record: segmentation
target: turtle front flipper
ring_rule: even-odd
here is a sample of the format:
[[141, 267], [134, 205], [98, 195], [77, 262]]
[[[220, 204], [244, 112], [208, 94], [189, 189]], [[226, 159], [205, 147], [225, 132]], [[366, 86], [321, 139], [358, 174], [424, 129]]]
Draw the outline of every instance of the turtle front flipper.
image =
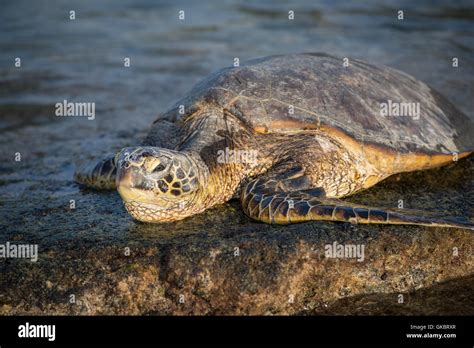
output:
[[453, 227], [474, 230], [474, 223], [466, 218], [442, 216], [427, 212], [405, 209], [387, 209], [364, 206], [333, 198], [327, 198], [315, 189], [308, 189], [286, 192], [273, 189], [281, 186], [274, 180], [257, 179], [247, 184], [241, 192], [241, 200], [244, 212], [253, 219], [272, 224], [286, 224], [317, 220], [328, 221], [334, 221], [367, 224], [389, 224], [420, 225], [436, 227]]
[[97, 163], [91, 163], [84, 167], [78, 169], [75, 174], [75, 181], [86, 186], [96, 189], [103, 190], [109, 190], [117, 188], [115, 182], [117, 170], [115, 163], [115, 158], [111, 157], [100, 161]]

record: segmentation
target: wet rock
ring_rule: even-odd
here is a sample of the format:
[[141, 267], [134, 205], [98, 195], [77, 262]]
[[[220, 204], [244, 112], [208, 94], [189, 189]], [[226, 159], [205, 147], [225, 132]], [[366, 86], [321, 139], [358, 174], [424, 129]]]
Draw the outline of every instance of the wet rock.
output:
[[[238, 201], [211, 209], [200, 215], [175, 223], [154, 225], [132, 222], [115, 192], [71, 191], [53, 200], [54, 206], [45, 204], [43, 198], [34, 196], [28, 201], [6, 200], [7, 211], [25, 211], [25, 215], [11, 214], [9, 224], [3, 226], [2, 242], [29, 243], [39, 244], [38, 262], [22, 259], [0, 259], [0, 313], [5, 314], [344, 314], [473, 314], [472, 288], [474, 232], [468, 230], [405, 226], [361, 225], [315, 222], [285, 226], [272, 226], [251, 221], [241, 213]], [[351, 199], [358, 202], [394, 206], [400, 196], [410, 208], [421, 208], [435, 211], [444, 209], [452, 215], [472, 215], [472, 158], [452, 167], [397, 176]], [[337, 252], [339, 246], [354, 246], [353, 254]], [[75, 209], [67, 209], [70, 197], [76, 199]], [[440, 175], [450, 179], [436, 184]], [[444, 199], [445, 191], [450, 192], [450, 199]], [[449, 301], [449, 305], [439, 306], [442, 301]], [[39, 210], [46, 214], [30, 214]]]
[[[409, 304], [419, 291], [434, 288], [433, 297], [443, 295], [431, 303], [435, 306], [444, 296], [468, 298], [465, 294], [473, 289], [462, 285], [461, 277], [472, 273], [474, 266], [472, 251], [474, 236], [472, 232], [453, 229], [383, 226], [385, 227], [361, 226], [356, 228], [367, 229], [368, 238], [361, 238], [357, 232], [347, 233], [343, 225], [325, 224], [306, 224], [284, 227], [274, 227], [250, 222], [244, 231], [232, 229], [226, 233], [211, 234], [206, 231], [180, 236], [176, 234], [167, 238], [143, 239], [137, 234], [135, 242], [121, 241], [104, 242], [99, 244], [73, 241], [54, 246], [35, 263], [27, 260], [0, 260], [0, 292], [0, 311], [4, 314], [261, 314], [279, 314], [350, 313], [386, 313], [381, 309], [387, 307], [399, 308], [397, 313], [403, 313], [403, 307], [414, 313], [431, 313], [437, 311], [428, 300], [423, 306], [417, 305], [416, 309], [398, 303], [400, 293]], [[362, 261], [352, 258], [329, 258], [325, 256], [326, 246], [334, 243], [364, 245], [365, 256]], [[466, 312], [465, 301], [454, 305]], [[443, 282], [448, 280], [454, 285], [452, 292]], [[125, 248], [130, 248], [129, 256], [124, 255]], [[440, 285], [444, 290], [440, 293], [437, 289]], [[447, 312], [456, 312], [451, 307]]]

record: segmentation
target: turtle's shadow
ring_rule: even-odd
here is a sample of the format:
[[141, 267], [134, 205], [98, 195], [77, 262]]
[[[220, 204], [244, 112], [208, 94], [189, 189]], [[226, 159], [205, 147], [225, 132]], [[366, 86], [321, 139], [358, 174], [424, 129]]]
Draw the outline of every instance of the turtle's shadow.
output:
[[431, 286], [403, 294], [403, 302], [399, 303], [399, 293], [375, 293], [352, 296], [339, 299], [326, 308], [319, 308], [309, 312], [303, 311], [298, 315], [472, 315], [474, 312], [474, 298], [472, 290], [474, 286], [474, 275], [461, 277], [438, 283]]

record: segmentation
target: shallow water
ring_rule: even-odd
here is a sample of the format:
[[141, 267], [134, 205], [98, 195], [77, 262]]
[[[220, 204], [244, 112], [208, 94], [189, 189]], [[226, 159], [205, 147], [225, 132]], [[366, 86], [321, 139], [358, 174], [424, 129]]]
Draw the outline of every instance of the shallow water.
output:
[[[235, 56], [242, 61], [265, 55], [312, 51], [322, 51], [345, 57], [352, 57], [395, 67], [407, 72], [437, 88], [473, 119], [474, 71], [474, 8], [467, 2], [425, 1], [414, 4], [410, 1], [371, 1], [361, 4], [329, 1], [313, 2], [255, 2], [221, 1], [201, 3], [162, 1], [58, 1], [53, 5], [45, 1], [17, 1], [5, 5], [0, 16], [0, 147], [0, 188], [3, 221], [29, 219], [34, 211], [42, 206], [62, 206], [71, 199], [93, 201], [104, 195], [80, 190], [71, 180], [75, 164], [113, 152], [125, 145], [138, 143], [152, 121], [195, 83], [218, 68], [231, 65]], [[96, 118], [59, 118], [54, 115], [54, 104], [65, 100], [96, 102]], [[451, 57], [459, 57], [460, 68], [451, 67]], [[16, 57], [22, 58], [22, 68], [15, 68], [12, 61]], [[123, 57], [131, 57], [131, 68], [123, 68]], [[405, 19], [401, 22], [395, 17], [399, 9], [404, 10]], [[182, 8], [185, 12], [185, 21], [178, 20], [178, 12]], [[70, 9], [77, 13], [74, 22], [68, 19]], [[294, 10], [295, 20], [287, 20], [288, 10]], [[27, 202], [37, 202], [27, 211], [23, 211]], [[16, 152], [21, 152], [21, 162], [13, 161]], [[128, 220], [119, 204], [113, 206]], [[10, 229], [15, 226], [8, 223], [6, 228]]]
[[[15, 1], [3, 4], [0, 19], [0, 240], [42, 241], [44, 250], [67, 242], [102, 244], [120, 240], [130, 244], [207, 233], [225, 238], [236, 233], [271, 232], [285, 227], [271, 227], [249, 221], [240, 211], [237, 202], [217, 207], [201, 215], [174, 224], [148, 225], [135, 222], [127, 215], [116, 192], [97, 192], [81, 188], [72, 180], [76, 164], [114, 152], [124, 146], [138, 144], [153, 120], [202, 78], [219, 68], [232, 65], [236, 56], [242, 61], [266, 55], [317, 51], [391, 66], [409, 73], [435, 87], [474, 120], [474, 8], [471, 1], [369, 1], [348, 4], [344, 1], [271, 1], [242, 2], [238, 1], [191, 2], [179, 1], [131, 1]], [[353, 199], [357, 201], [392, 206], [400, 199], [405, 199], [405, 206], [473, 216], [473, 198], [472, 162], [464, 161], [459, 167], [428, 173], [397, 177]], [[54, 115], [54, 104], [62, 100], [96, 102], [95, 120], [84, 118], [59, 118]], [[314, 228], [318, 223], [309, 223], [291, 230]], [[22, 58], [22, 68], [14, 68], [14, 57]], [[131, 68], [124, 68], [124, 57], [131, 57]], [[452, 57], [459, 57], [459, 68], [452, 68]], [[287, 20], [288, 10], [295, 11], [295, 21]], [[404, 21], [397, 20], [397, 12], [404, 9]], [[69, 20], [69, 10], [76, 10], [76, 20]], [[178, 12], [185, 10], [185, 21], [178, 20]], [[77, 208], [69, 210], [70, 200], [74, 200]], [[364, 226], [365, 231], [374, 231], [375, 226]], [[21, 161], [15, 161], [16, 152], [21, 153]], [[335, 229], [345, 229], [340, 225], [330, 225]]]

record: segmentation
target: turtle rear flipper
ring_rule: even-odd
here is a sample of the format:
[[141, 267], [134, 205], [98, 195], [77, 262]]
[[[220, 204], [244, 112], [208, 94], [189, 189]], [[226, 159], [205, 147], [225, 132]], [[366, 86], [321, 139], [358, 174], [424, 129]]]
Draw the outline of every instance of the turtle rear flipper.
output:
[[269, 188], [282, 186], [277, 184], [272, 179], [268, 184], [260, 178], [249, 183], [242, 192], [241, 199], [244, 212], [253, 219], [272, 224], [286, 224], [318, 220], [323, 221], [331, 221], [348, 222], [356, 224], [385, 224], [420, 225], [434, 227], [453, 227], [474, 230], [474, 223], [467, 218], [444, 216], [435, 213], [406, 209], [389, 209], [372, 207], [356, 204], [335, 198], [328, 198], [321, 194], [315, 189], [303, 190], [286, 192], [282, 191], [271, 191]]
[[115, 182], [117, 170], [115, 163], [115, 158], [111, 157], [100, 161], [95, 163], [91, 163], [84, 167], [78, 169], [75, 174], [75, 181], [86, 186], [96, 189], [103, 190], [109, 190], [117, 188]]

